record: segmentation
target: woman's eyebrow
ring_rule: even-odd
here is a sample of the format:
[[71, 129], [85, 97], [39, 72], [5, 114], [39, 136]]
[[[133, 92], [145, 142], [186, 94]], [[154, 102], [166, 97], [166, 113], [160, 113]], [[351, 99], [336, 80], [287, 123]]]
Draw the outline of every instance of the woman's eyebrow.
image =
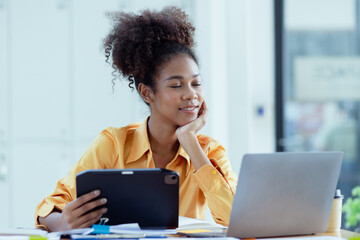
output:
[[183, 76], [177, 75], [173, 75], [175, 76], [171, 76], [163, 80], [165, 80], [165, 81], [169, 80], [178, 79], [183, 79]]
[[[163, 80], [166, 80], [164, 81], [176, 79], [179, 80], [184, 79], [184, 77], [180, 75], [173, 75], [175, 76], [171, 76]], [[192, 75], [192, 78], [195, 78], [200, 76], [200, 73], [194, 75]]]

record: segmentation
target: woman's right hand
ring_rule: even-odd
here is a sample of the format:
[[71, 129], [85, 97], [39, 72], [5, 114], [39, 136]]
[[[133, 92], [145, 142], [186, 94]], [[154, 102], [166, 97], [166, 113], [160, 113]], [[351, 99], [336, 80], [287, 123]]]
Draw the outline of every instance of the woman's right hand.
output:
[[101, 218], [103, 214], [107, 212], [107, 208], [103, 207], [95, 211], [90, 211], [97, 207], [105, 204], [108, 201], [104, 198], [93, 200], [100, 195], [100, 190], [95, 190], [80, 197], [68, 203], [63, 209], [61, 213], [54, 212], [44, 218], [40, 217], [39, 220], [40, 224], [46, 225], [50, 231], [61, 231], [79, 228], [84, 228], [91, 227], [95, 223]]
[[96, 198], [100, 193], [99, 189], [94, 191], [86, 194], [68, 203], [63, 209], [61, 216], [61, 224], [67, 229], [84, 228], [92, 226], [95, 223], [101, 218], [103, 214], [107, 212], [107, 208], [102, 208], [95, 211], [90, 211], [97, 207], [105, 204], [107, 200], [103, 198], [95, 200], [92, 199]]

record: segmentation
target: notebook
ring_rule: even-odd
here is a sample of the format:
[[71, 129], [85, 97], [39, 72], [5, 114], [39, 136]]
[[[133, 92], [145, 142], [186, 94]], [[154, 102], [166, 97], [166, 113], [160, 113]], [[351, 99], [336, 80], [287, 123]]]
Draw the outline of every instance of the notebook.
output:
[[228, 237], [245, 238], [302, 235], [325, 232], [328, 222], [341, 166], [343, 152], [308, 152], [306, 153], [281, 153], [259, 154], [248, 154], [244, 155], [241, 166], [228, 229], [226, 234]]

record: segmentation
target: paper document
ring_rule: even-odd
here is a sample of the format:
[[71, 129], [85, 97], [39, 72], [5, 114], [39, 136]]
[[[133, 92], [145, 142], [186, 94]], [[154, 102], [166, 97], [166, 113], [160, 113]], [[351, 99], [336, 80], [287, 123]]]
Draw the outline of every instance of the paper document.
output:
[[90, 239], [124, 239], [129, 238], [133, 239], [136, 238], [136, 239], [144, 237], [141, 235], [142, 236], [130, 235], [126, 235], [120, 234], [122, 235], [116, 234], [101, 234], [99, 235], [71, 235], [71, 239], [77, 240]]
[[167, 235], [176, 234], [180, 231], [194, 230], [198, 231], [198, 229], [206, 229], [212, 231], [221, 231], [227, 228], [223, 226], [215, 223], [206, 222], [205, 220], [195, 219], [179, 216], [179, 228], [175, 229], [141, 229], [137, 223], [123, 224], [111, 226], [101, 225], [95, 225], [91, 228], [77, 229], [66, 231], [49, 233], [48, 236], [52, 236], [71, 235], [75, 239], [80, 239], [85, 238], [81, 236], [87, 236], [95, 234], [100, 234], [105, 238], [112, 236], [119, 235], [116, 237], [129, 238], [139, 238], [146, 237], [157, 238], [157, 237], [161, 238]]
[[9, 228], [7, 229], [0, 229], [0, 236], [4, 236], [4, 235], [8, 236], [15, 235], [33, 235], [44, 236], [48, 233], [45, 231], [40, 229], [32, 228]]
[[24, 235], [18, 236], [13, 235], [11, 236], [6, 236], [0, 235], [0, 240], [60, 240], [60, 238], [58, 237], [51, 237], [35, 235], [33, 236], [28, 236]]
[[23, 236], [0, 236], [0, 240], [30, 240], [30, 237], [28, 236], [21, 235]]
[[[107, 227], [107, 232], [101, 232], [101, 234], [116, 234], [123, 235], [123, 238], [127, 238], [134, 237], [132, 238], [149, 237], [157, 237], [157, 236], [161, 237], [165, 234], [175, 234], [177, 233], [176, 229], [165, 229], [157, 230], [141, 229], [137, 223], [132, 223], [128, 224], [122, 224], [110, 226], [102, 225], [99, 226]], [[49, 233], [48, 236], [74, 235], [76, 235], [80, 239], [79, 235], [100, 234], [97, 231], [96, 224], [91, 228], [75, 229], [67, 231], [55, 232]]]
[[[94, 229], [92, 228], [82, 228], [78, 229], [74, 229], [65, 231], [53, 232], [49, 233], [48, 236], [52, 236], [71, 235], [87, 235], [92, 233]], [[136, 231], [141, 230], [137, 223], [133, 223], [135, 224], [123, 224], [111, 226], [109, 226], [110, 231], [112, 234], [113, 230], [115, 232], [125, 231], [123, 232], [126, 233], [126, 231]]]
[[177, 229], [177, 231], [189, 230], [195, 229], [199, 229], [218, 230], [222, 230], [226, 229], [226, 227], [216, 223], [209, 222], [199, 219], [189, 218], [181, 216], [179, 218], [179, 226]]

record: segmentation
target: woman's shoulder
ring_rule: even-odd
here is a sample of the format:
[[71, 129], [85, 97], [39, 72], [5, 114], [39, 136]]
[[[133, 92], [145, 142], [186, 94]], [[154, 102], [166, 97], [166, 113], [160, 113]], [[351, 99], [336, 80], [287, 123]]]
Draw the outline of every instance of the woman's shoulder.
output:
[[134, 134], [135, 130], [144, 122], [135, 122], [122, 127], [108, 127], [101, 132], [102, 135], [107, 135], [113, 137], [119, 138], [123, 138], [129, 135], [130, 135]]

